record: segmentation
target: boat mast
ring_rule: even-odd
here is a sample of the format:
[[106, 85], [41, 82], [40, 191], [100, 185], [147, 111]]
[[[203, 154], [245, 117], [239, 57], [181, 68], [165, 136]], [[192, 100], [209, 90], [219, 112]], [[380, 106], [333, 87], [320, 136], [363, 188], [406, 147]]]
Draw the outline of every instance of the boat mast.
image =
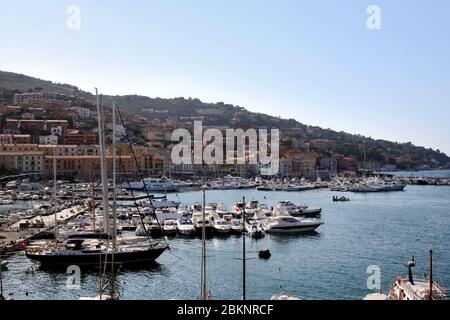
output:
[[242, 257], [243, 263], [243, 296], [242, 298], [245, 302], [246, 298], [246, 243], [245, 224], [246, 215], [245, 210], [245, 197], [243, 197], [243, 243], [243, 259]]
[[101, 159], [100, 161], [101, 171], [101, 176], [103, 195], [102, 199], [103, 205], [103, 228], [105, 233], [109, 233], [109, 212], [108, 207], [109, 195], [107, 175], [107, 169], [105, 144], [104, 131], [104, 114], [102, 98], [98, 94], [98, 90], [96, 87], [97, 107], [98, 117], [99, 139], [99, 143]]
[[4, 300], [3, 289], [2, 271], [2, 261], [1, 250], [0, 252], [0, 301], [3, 300]]
[[56, 160], [56, 150], [57, 146], [56, 144], [54, 148], [53, 165], [53, 192], [54, 212], [54, 226], [55, 230], [54, 231], [55, 241], [57, 244], [58, 240], [58, 230], [57, 217], [58, 211], [57, 213], [56, 193], [56, 189], [57, 185], [56, 180], [57, 169]]
[[205, 211], [206, 199], [206, 184], [202, 187], [203, 195], [202, 216], [203, 221], [202, 222], [202, 250], [201, 271], [201, 300], [207, 300], [206, 285], [206, 244], [205, 240], [206, 236], [206, 229], [205, 225], [206, 215]]
[[[93, 232], [97, 231], [96, 230], [96, 214], [95, 210], [96, 208], [95, 191], [95, 184], [92, 178], [92, 174], [91, 176], [92, 195], [92, 199], [91, 203], [92, 207], [93, 221]], [[91, 170], [92, 172], [92, 167]]]
[[113, 204], [112, 211], [113, 215], [112, 232], [112, 251], [111, 258], [112, 270], [112, 274], [110, 288], [110, 293], [111, 299], [114, 299], [115, 281], [115, 264], [114, 255], [116, 250], [117, 234], [117, 214], [116, 207], [117, 203], [116, 178], [116, 108], [115, 99], [113, 99], [112, 115], [113, 119], [113, 134], [112, 141], [113, 173]]
[[431, 249], [429, 252], [429, 300], [433, 300], [433, 290], [432, 292], [433, 286], [433, 282], [432, 265], [432, 258], [433, 252]]

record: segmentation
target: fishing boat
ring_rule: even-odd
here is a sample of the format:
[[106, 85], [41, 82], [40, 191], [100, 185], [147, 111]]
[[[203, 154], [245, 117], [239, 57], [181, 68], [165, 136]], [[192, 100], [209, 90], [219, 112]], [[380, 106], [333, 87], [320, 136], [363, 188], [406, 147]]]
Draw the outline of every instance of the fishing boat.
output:
[[432, 251], [429, 252], [429, 274], [423, 278], [418, 277], [413, 274], [412, 270], [416, 265], [414, 257], [408, 262], [408, 276], [398, 276], [394, 283], [390, 285], [389, 300], [448, 300], [448, 295], [446, 289], [435, 281], [434, 281], [432, 273]]
[[187, 218], [182, 218], [177, 221], [177, 230], [179, 234], [186, 236], [190, 236], [195, 234], [195, 228], [191, 220]]

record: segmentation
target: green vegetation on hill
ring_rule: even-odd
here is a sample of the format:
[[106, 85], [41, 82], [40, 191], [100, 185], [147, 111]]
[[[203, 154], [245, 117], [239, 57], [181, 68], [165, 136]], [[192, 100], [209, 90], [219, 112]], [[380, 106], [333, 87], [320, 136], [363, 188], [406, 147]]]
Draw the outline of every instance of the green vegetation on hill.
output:
[[[411, 143], [399, 143], [382, 140], [377, 140], [367, 137], [305, 125], [293, 119], [283, 119], [259, 113], [250, 112], [241, 107], [223, 103], [205, 103], [197, 99], [180, 97], [171, 99], [153, 98], [136, 95], [116, 96], [119, 107], [131, 115], [144, 117], [154, 121], [172, 119], [183, 121], [183, 117], [204, 117], [204, 124], [210, 126], [252, 128], [277, 128], [285, 132], [289, 132], [290, 137], [306, 141], [317, 139], [324, 139], [334, 141], [334, 146], [328, 151], [348, 155], [356, 155], [361, 162], [364, 158], [364, 148], [367, 160], [376, 161], [382, 164], [395, 164], [404, 169], [410, 169], [425, 165], [436, 168], [450, 163], [450, 158], [438, 150], [416, 146]], [[95, 104], [95, 96], [91, 93], [82, 91], [73, 85], [55, 83], [23, 75], [0, 71], [0, 102], [11, 103], [15, 92], [24, 92], [32, 90], [74, 95]], [[110, 103], [112, 96], [103, 96], [106, 104]], [[142, 138], [142, 132], [136, 131], [135, 135]]]

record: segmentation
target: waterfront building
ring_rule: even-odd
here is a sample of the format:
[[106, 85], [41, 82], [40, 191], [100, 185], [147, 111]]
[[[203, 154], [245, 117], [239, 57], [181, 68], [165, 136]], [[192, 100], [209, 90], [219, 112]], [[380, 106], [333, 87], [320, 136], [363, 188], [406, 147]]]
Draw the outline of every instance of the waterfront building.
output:
[[65, 144], [74, 145], [92, 145], [96, 144], [97, 138], [96, 134], [79, 130], [69, 129], [64, 137], [64, 140]]
[[43, 107], [45, 108], [50, 106], [59, 107], [70, 107], [72, 103], [71, 101], [71, 97], [62, 94], [42, 92], [34, 92], [30, 93], [14, 94], [14, 102], [16, 105], [31, 106]]
[[12, 134], [0, 134], [0, 144], [26, 144], [30, 143], [30, 135]]
[[356, 171], [358, 168], [358, 160], [356, 156], [348, 156], [338, 160], [338, 169], [341, 171]]
[[68, 120], [26, 120], [10, 119], [6, 119], [5, 128], [4, 130], [14, 131], [19, 133], [23, 130], [32, 131], [49, 132], [53, 134], [62, 135], [68, 129], [69, 125]]
[[44, 165], [44, 157], [43, 152], [37, 151], [30, 151], [12, 152], [9, 151], [5, 152], [0, 152], [0, 166], [7, 168], [14, 168], [18, 170], [23, 174], [32, 173], [37, 173], [42, 174]]

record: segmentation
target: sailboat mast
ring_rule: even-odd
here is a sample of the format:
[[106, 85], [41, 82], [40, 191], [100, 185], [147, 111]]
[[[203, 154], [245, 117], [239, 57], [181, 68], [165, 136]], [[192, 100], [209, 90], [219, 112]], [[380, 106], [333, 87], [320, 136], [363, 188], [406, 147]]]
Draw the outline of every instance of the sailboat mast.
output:
[[206, 285], [206, 244], [205, 240], [206, 236], [206, 229], [205, 225], [206, 215], [205, 211], [206, 201], [206, 185], [204, 185], [202, 189], [203, 189], [203, 195], [202, 216], [202, 251], [201, 272], [201, 300], [207, 300]]
[[58, 214], [57, 210], [56, 187], [57, 189], [56, 176], [57, 172], [56, 157], [56, 152], [57, 144], [54, 148], [53, 165], [53, 192], [54, 212], [54, 231], [55, 241], [57, 244], [58, 238], [58, 233], [57, 214]]
[[112, 149], [113, 165], [112, 163], [113, 171], [113, 205], [112, 210], [113, 216], [112, 231], [112, 252], [111, 256], [112, 262], [111, 260], [112, 268], [112, 276], [110, 288], [110, 295], [112, 299], [114, 299], [115, 281], [115, 262], [114, 257], [116, 249], [117, 235], [117, 212], [116, 208], [117, 204], [116, 178], [116, 103], [114, 98], [113, 100], [112, 114], [113, 120], [113, 130], [112, 145]]
[[429, 252], [429, 300], [433, 300], [433, 281], [432, 264], [432, 260], [433, 252], [431, 249]]
[[245, 225], [246, 214], [245, 211], [245, 197], [243, 197], [243, 242], [243, 259], [242, 257], [243, 263], [243, 296], [242, 298], [245, 302], [246, 298], [246, 244]]
[[96, 87], [97, 105], [98, 119], [99, 139], [99, 143], [101, 159], [100, 161], [101, 171], [101, 176], [103, 195], [102, 199], [103, 207], [103, 228], [105, 233], [109, 233], [109, 213], [108, 202], [109, 194], [107, 176], [107, 169], [105, 144], [104, 131], [104, 113], [103, 106], [102, 97], [99, 97], [97, 88]]
[[3, 289], [3, 281], [2, 268], [1, 263], [2, 265], [2, 261], [1, 250], [0, 253], [0, 301], [3, 300], [4, 300]]
[[96, 208], [95, 191], [95, 184], [92, 179], [91, 183], [92, 185], [92, 199], [91, 203], [92, 207], [93, 221], [93, 230], [95, 233], [96, 229], [96, 211], [95, 213]]

